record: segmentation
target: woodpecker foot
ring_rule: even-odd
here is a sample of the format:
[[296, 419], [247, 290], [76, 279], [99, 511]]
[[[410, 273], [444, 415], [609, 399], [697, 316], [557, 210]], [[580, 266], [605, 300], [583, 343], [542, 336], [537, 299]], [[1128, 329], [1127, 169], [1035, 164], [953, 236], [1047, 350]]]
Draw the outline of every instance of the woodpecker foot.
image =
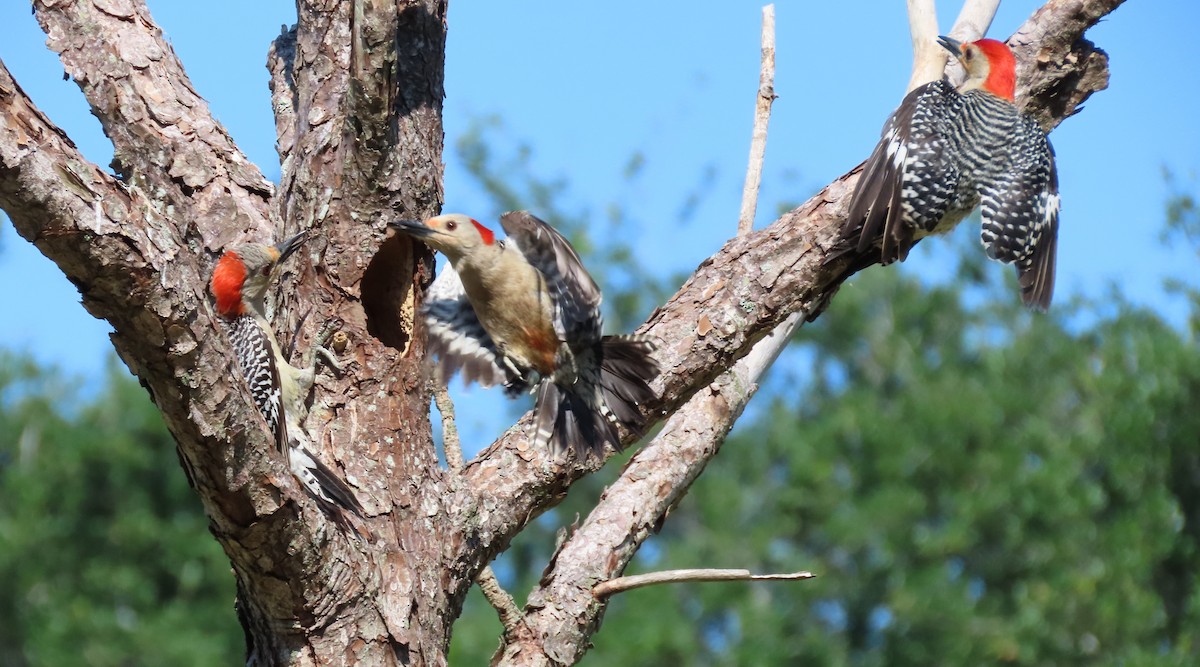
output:
[[565, 342], [561, 342], [556, 355], [556, 369], [554, 373], [554, 377], [555, 381], [564, 386], [574, 385], [578, 379], [578, 367], [575, 355], [570, 346]]
[[325, 346], [338, 330], [339, 322], [334, 319], [326, 322], [316, 336], [312, 345], [309, 350], [305, 366], [315, 369], [318, 357], [328, 365], [335, 375], [340, 376], [342, 368], [335, 354]]
[[[500, 366], [511, 378], [524, 380], [524, 376], [522, 372], [508, 356], [501, 351], [499, 358]], [[511, 380], [505, 384], [506, 388], [513, 380]]]
[[503, 385], [506, 397], [513, 399], [518, 397], [525, 393], [531, 388], [529, 383], [523, 378], [519, 377], [508, 380]]

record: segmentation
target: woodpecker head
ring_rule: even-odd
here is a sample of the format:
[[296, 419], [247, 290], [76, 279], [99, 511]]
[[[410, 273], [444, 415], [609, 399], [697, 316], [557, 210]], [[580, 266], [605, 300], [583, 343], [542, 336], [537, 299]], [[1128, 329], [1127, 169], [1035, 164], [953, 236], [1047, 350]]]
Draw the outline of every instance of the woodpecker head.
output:
[[939, 36], [938, 43], [949, 51], [957, 59], [967, 72], [967, 79], [959, 88], [960, 92], [976, 89], [982, 89], [1008, 101], [1014, 100], [1015, 82], [1015, 57], [1010, 49], [1005, 43], [991, 39], [983, 39], [973, 42], [963, 43], [946, 36]]
[[211, 284], [219, 315], [232, 318], [245, 313], [248, 307], [261, 303], [276, 272], [277, 267], [300, 247], [306, 237], [306, 233], [302, 232], [275, 245], [249, 243], [238, 245], [226, 251], [219, 259], [214, 270]]
[[446, 214], [427, 219], [423, 222], [407, 221], [390, 222], [389, 227], [419, 239], [434, 249], [443, 253], [453, 262], [467, 254], [482, 247], [495, 245], [495, 237], [492, 231], [466, 215], [458, 214]]

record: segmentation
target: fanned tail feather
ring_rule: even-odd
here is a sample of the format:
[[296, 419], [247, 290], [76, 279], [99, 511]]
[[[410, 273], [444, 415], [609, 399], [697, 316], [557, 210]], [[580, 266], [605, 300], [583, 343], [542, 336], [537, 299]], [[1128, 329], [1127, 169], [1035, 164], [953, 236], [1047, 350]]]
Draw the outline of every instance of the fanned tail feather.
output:
[[556, 453], [570, 449], [581, 459], [592, 453], [601, 454], [607, 444], [619, 449], [619, 437], [614, 425], [602, 417], [600, 410], [592, 406], [586, 398], [575, 392], [563, 388], [551, 381], [545, 381], [539, 387], [535, 408], [535, 443], [540, 446], [550, 446]]
[[591, 359], [600, 356], [599, 373], [594, 365], [571, 386], [562, 386], [549, 379], [540, 384], [535, 405], [535, 444], [543, 446], [550, 446], [556, 451], [571, 450], [580, 458], [593, 454], [601, 456], [607, 446], [617, 451], [622, 449], [618, 427], [623, 427], [640, 435], [645, 427], [642, 409], [657, 403], [657, 396], [648, 384], [658, 375], [659, 368], [651, 355], [656, 347], [648, 338], [637, 336], [607, 336], [597, 345], [597, 355], [586, 355]]
[[1028, 266], [1019, 269], [1018, 277], [1023, 302], [1026, 306], [1042, 312], [1046, 311], [1050, 305], [1055, 283], [1056, 234], [1057, 229], [1053, 227], [1047, 238], [1043, 240], [1035, 250]]
[[640, 434], [644, 432], [641, 408], [654, 405], [658, 398], [648, 384], [659, 374], [659, 367], [651, 355], [655, 349], [654, 343], [644, 336], [607, 336], [602, 340], [601, 375], [602, 393], [609, 412], [622, 426]]

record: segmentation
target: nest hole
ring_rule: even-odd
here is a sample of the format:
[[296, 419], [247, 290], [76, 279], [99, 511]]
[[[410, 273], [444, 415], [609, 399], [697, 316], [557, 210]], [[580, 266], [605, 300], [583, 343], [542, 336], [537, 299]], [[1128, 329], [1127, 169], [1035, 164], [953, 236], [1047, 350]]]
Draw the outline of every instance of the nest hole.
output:
[[393, 235], [385, 240], [366, 268], [361, 283], [361, 295], [368, 333], [386, 345], [399, 351], [403, 355], [407, 353], [412, 342], [416, 312], [414, 281], [415, 266], [414, 245], [409, 239], [400, 235]]

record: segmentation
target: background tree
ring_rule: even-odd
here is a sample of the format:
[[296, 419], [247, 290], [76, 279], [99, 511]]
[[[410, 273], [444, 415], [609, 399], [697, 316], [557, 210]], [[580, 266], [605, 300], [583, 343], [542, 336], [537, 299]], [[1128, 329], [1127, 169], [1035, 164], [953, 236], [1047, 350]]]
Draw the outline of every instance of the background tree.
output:
[[[572, 482], [598, 466], [590, 462], [552, 462], [511, 434], [483, 452], [460, 474], [440, 471], [428, 434], [419, 336], [413, 338], [414, 282], [428, 262], [402, 240], [380, 242], [386, 218], [427, 216], [440, 205], [440, 111], [444, 5], [299, 7], [299, 27], [277, 40], [271, 59], [283, 176], [277, 188], [263, 179], [210, 117], [144, 8], [136, 3], [34, 3], [38, 17], [114, 143], [119, 181], [89, 164], [31, 103], [5, 70], [0, 72], [0, 202], [21, 234], [36, 243], [79, 286], [89, 311], [112, 322], [118, 354], [151, 392], [177, 442], [179, 454], [237, 577], [241, 616], [253, 657], [261, 661], [440, 663], [464, 594], [477, 571], [538, 513], [553, 505]], [[561, 550], [533, 596], [523, 624], [508, 634], [503, 662], [574, 662], [583, 652], [605, 606], [590, 594], [590, 582], [617, 575], [711, 457], [746, 400], [734, 377], [720, 375], [793, 311], [815, 316], [845, 275], [821, 260], [841, 221], [852, 173], [767, 229], [731, 243], [698, 271], [644, 329], [664, 341], [662, 389], [670, 410], [699, 399], [667, 424], [656, 443], [636, 453], [625, 473]], [[227, 345], [213, 321], [202, 286], [213, 254], [243, 235], [268, 238], [299, 228], [318, 230], [321, 239], [296, 266], [297, 280], [280, 296], [281, 331], [297, 330], [302, 344], [328, 319], [339, 320], [351, 341], [348, 374], [323, 380], [310, 424], [330, 460], [340, 462], [368, 508], [378, 540], [367, 546], [347, 540], [330, 528], [274, 464], [266, 431], [232, 375]], [[1022, 31], [1024, 98], [1051, 125], [1104, 82], [1106, 59], [1078, 36], [1117, 3], [1049, 3]], [[626, 516], [635, 504], [642, 512], [616, 535], [595, 532], [606, 517]], [[690, 418], [715, 415], [697, 435]], [[648, 483], [665, 492], [648, 498]]]
[[0, 634], [0, 662], [6, 665], [227, 665], [244, 651], [244, 643], [230, 606], [235, 591], [227, 560], [206, 530], [207, 520], [178, 466], [172, 440], [156, 408], [124, 370], [113, 364], [97, 397], [84, 400], [69, 379], [11, 353], [0, 353], [0, 454]]

